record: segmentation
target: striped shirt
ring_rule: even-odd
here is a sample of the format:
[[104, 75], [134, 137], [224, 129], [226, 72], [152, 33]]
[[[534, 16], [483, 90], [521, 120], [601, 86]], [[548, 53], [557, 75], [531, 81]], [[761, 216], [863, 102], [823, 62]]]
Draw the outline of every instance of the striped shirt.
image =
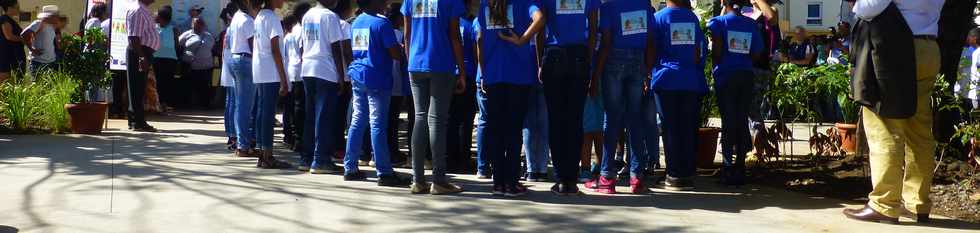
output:
[[155, 27], [154, 19], [144, 4], [140, 4], [139, 7], [128, 10], [126, 16], [126, 28], [130, 37], [139, 37], [142, 45], [150, 48], [154, 50], [158, 49], [160, 45], [160, 39]]

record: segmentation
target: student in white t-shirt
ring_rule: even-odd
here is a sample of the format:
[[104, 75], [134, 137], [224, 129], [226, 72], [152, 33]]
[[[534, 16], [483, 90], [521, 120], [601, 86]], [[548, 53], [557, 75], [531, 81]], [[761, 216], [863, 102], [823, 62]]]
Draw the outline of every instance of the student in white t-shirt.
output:
[[247, 13], [246, 5], [240, 0], [234, 0], [240, 10], [235, 12], [226, 32], [226, 42], [230, 55], [230, 60], [228, 64], [229, 72], [234, 80], [235, 102], [234, 116], [236, 136], [236, 157], [254, 157], [255, 153], [251, 145], [255, 141], [254, 124], [252, 111], [255, 95], [255, 85], [253, 84], [252, 63], [253, 56], [251, 47], [255, 29], [253, 17]]
[[300, 75], [303, 77], [306, 108], [304, 127], [306, 129], [303, 134], [300, 170], [307, 170], [313, 174], [334, 174], [343, 172], [342, 168], [333, 163], [330, 156], [339, 145], [335, 136], [337, 118], [344, 118], [335, 106], [339, 104], [339, 94], [343, 84], [341, 77], [345, 76], [345, 66], [341, 59], [342, 49], [341, 42], [344, 38], [340, 25], [340, 19], [335, 13], [328, 9], [336, 6], [339, 0], [318, 0], [318, 5], [307, 12], [301, 20], [302, 29], [300, 43], [303, 49]]
[[302, 66], [302, 47], [300, 46], [302, 29], [299, 23], [302, 17], [312, 6], [308, 3], [303, 2], [295, 5], [289, 16], [286, 16], [283, 21], [284, 27], [288, 32], [284, 40], [286, 67], [286, 72], [289, 78], [291, 86], [290, 94], [283, 100], [283, 139], [284, 143], [290, 146], [293, 151], [299, 152], [301, 147], [299, 147], [303, 132], [305, 95], [304, 97], [304, 87], [300, 73]]
[[280, 17], [273, 11], [282, 7], [285, 0], [258, 0], [253, 2], [256, 9], [260, 9], [255, 17], [252, 52], [253, 58], [252, 66], [253, 82], [256, 86], [256, 115], [255, 119], [256, 141], [257, 149], [261, 152], [257, 167], [269, 169], [279, 169], [291, 167], [288, 163], [273, 158], [273, 139], [274, 133], [273, 128], [275, 121], [276, 103], [279, 96], [285, 96], [288, 92], [288, 82], [283, 59], [281, 41], [285, 37]]

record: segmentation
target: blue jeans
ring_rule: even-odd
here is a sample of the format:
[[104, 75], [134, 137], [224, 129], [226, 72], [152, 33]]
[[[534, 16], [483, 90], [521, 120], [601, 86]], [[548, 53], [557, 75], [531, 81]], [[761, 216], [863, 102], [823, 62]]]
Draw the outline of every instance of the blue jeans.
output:
[[486, 86], [486, 100], [487, 125], [485, 129], [485, 144], [486, 148], [482, 148], [493, 164], [493, 185], [514, 185], [518, 183], [520, 169], [521, 145], [520, 135], [527, 110], [531, 86], [507, 84], [495, 84]]
[[[752, 149], [751, 137], [749, 129], [749, 111], [754, 99], [753, 91], [754, 75], [752, 71], [736, 71], [729, 74], [730, 77], [723, 83], [716, 84], [717, 102], [721, 116], [722, 124], [721, 141], [723, 161], [726, 167], [730, 167], [736, 164], [744, 165], [746, 153]], [[736, 160], [733, 164], [733, 156]]]
[[534, 85], [529, 88], [529, 97], [527, 100], [528, 110], [523, 124], [524, 126], [522, 134], [523, 142], [527, 163], [527, 172], [542, 173], [547, 173], [549, 158], [548, 136], [548, 112], [546, 107], [544, 91], [541, 85]]
[[414, 178], [416, 183], [421, 184], [427, 182], [424, 173], [424, 164], [426, 155], [432, 154], [433, 181], [438, 184], [447, 183], [446, 172], [446, 144], [449, 109], [452, 99], [452, 94], [456, 81], [456, 77], [450, 73], [410, 72], [412, 94], [415, 107], [415, 124], [412, 133], [411, 147]]
[[250, 150], [251, 142], [255, 141], [255, 118], [253, 111], [255, 104], [256, 89], [252, 80], [251, 59], [250, 57], [234, 55], [230, 67], [235, 80], [235, 95], [236, 99], [235, 108], [235, 120], [238, 150]]
[[[644, 98], [643, 105], [644, 127], [640, 132], [644, 133], [644, 144], [647, 162], [640, 164], [646, 166], [648, 168], [653, 169], [655, 165], [659, 163], [660, 155], [659, 126], [657, 117], [659, 112], [659, 102], [654, 92], [650, 91]], [[634, 167], [637, 165], [635, 164], [631, 164], [631, 173], [642, 172], [643, 168]]]
[[613, 163], [619, 138], [624, 129], [632, 133], [627, 133], [631, 167], [639, 169], [630, 171], [635, 175], [640, 175], [645, 164], [646, 155], [643, 141], [644, 137], [643, 106], [643, 83], [646, 79], [643, 62], [644, 50], [629, 50], [615, 49], [611, 53], [602, 78], [602, 86], [603, 102], [606, 109], [607, 122], [604, 131], [605, 137], [602, 161], [601, 175], [607, 177], [614, 177], [616, 173]]
[[311, 165], [319, 163], [333, 163], [329, 157], [336, 147], [333, 130], [340, 125], [336, 119], [343, 116], [338, 115], [338, 110], [335, 106], [339, 104], [339, 84], [314, 77], [304, 77], [305, 111], [303, 136], [301, 145], [303, 145], [301, 161], [304, 165]]
[[277, 81], [272, 83], [260, 83], [255, 85], [258, 90], [256, 105], [256, 124], [255, 128], [257, 141], [256, 142], [258, 149], [269, 151], [273, 150], [273, 142], [276, 110], [277, 108], [277, 101], [279, 94], [280, 85]]
[[698, 140], [699, 121], [701, 100], [701, 95], [695, 92], [685, 91], [656, 91], [661, 105], [664, 132], [665, 155], [667, 166], [667, 175], [676, 178], [684, 178], [693, 177], [696, 171], [695, 162], [695, 156]]
[[235, 112], [236, 100], [235, 89], [232, 85], [231, 87], [225, 87], [225, 94], [226, 96], [225, 101], [224, 122], [226, 135], [230, 138], [236, 137], [236, 123], [234, 119], [235, 117]]
[[490, 171], [491, 162], [489, 158], [486, 154], [487, 149], [485, 144], [486, 136], [487, 119], [486, 118], [486, 105], [487, 99], [485, 94], [480, 91], [480, 87], [478, 87], [476, 93], [476, 97], [479, 110], [479, 114], [476, 125], [476, 143], [477, 155], [476, 153], [477, 161], [477, 170], [479, 174], [485, 174]]
[[361, 147], [365, 131], [370, 127], [370, 141], [373, 152], [377, 175], [385, 175], [393, 173], [388, 146], [387, 135], [388, 113], [391, 96], [391, 90], [370, 89], [360, 83], [354, 82], [352, 102], [352, 110], [353, 108], [346, 149], [346, 154], [344, 160], [344, 166], [347, 173], [352, 173], [358, 171], [357, 163], [362, 151]]

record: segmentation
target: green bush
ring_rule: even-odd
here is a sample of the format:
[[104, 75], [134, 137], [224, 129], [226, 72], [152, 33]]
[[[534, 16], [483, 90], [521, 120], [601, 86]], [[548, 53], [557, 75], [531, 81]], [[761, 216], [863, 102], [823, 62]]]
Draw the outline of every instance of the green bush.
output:
[[0, 86], [0, 118], [7, 119], [8, 127], [18, 131], [39, 130], [50, 131], [56, 133], [63, 131], [70, 126], [68, 112], [64, 109], [64, 105], [70, 103], [75, 92], [79, 85], [68, 73], [48, 70], [36, 73], [37, 80], [33, 82], [26, 76], [22, 74], [14, 74], [12, 78]]
[[79, 103], [88, 101], [84, 95], [86, 90], [99, 88], [108, 86], [111, 74], [108, 68], [108, 63], [110, 56], [107, 46], [107, 37], [101, 30], [97, 28], [86, 30], [83, 36], [73, 35], [64, 35], [61, 40], [61, 46], [64, 50], [65, 57], [69, 57], [74, 59], [63, 59], [59, 62], [59, 66], [72, 78], [76, 80], [79, 84], [72, 98], [72, 103]]

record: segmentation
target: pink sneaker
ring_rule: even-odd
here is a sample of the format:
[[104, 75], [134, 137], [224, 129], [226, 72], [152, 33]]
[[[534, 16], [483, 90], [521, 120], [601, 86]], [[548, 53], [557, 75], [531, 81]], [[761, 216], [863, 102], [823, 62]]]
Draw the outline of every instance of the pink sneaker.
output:
[[615, 187], [615, 183], [616, 183], [615, 179], [609, 179], [605, 177], [600, 176], [597, 183], [595, 179], [586, 183], [586, 188], [591, 190], [595, 192], [606, 194], [616, 194]]
[[637, 178], [638, 177], [631, 177], [629, 182], [630, 186], [630, 192], [634, 194], [641, 194], [646, 192], [647, 191], [645, 187], [642, 183], [642, 180]]

